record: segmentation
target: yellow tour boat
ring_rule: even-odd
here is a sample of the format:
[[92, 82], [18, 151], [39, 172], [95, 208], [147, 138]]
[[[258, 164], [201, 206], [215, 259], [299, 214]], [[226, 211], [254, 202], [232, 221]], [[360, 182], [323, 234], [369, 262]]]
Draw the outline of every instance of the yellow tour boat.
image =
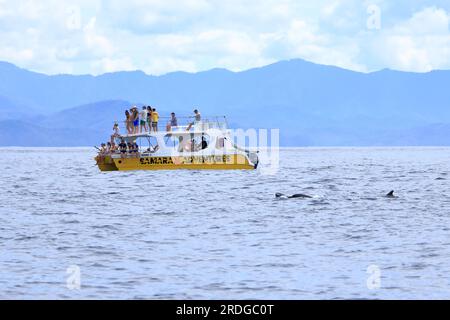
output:
[[203, 120], [192, 125], [171, 127], [168, 125], [164, 130], [122, 135], [117, 134], [111, 138], [115, 145], [120, 147], [115, 150], [101, 149], [95, 159], [100, 171], [164, 170], [184, 169], [201, 170], [221, 170], [236, 169], [247, 170], [256, 169], [259, 161], [257, 153], [243, 149], [234, 144], [227, 127], [225, 116], [221, 122], [217, 118], [213, 121]]

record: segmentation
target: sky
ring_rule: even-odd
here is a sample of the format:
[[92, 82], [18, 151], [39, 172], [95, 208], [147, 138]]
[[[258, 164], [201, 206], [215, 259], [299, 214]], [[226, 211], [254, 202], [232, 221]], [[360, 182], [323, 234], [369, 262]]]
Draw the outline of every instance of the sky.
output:
[[217, 68], [239, 71], [262, 66], [281, 60], [300, 58], [317, 63], [336, 66], [362, 72], [369, 72], [387, 68], [404, 71], [425, 72], [437, 69], [450, 69], [450, 0], [444, 0], [314, 0], [108, 0], [0, 0], [0, 59], [30, 70], [51, 74], [98, 74], [117, 71], [141, 70], [149, 74], [159, 75], [175, 71], [197, 72]]

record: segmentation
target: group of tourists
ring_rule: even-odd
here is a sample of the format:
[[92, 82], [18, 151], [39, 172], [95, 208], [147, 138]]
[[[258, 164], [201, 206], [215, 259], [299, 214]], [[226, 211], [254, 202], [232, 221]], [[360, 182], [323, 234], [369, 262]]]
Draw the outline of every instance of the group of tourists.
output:
[[[143, 106], [140, 112], [137, 107], [133, 105], [133, 107], [125, 111], [125, 126], [128, 134], [139, 134], [145, 132], [158, 132], [158, 125], [160, 118], [159, 114], [154, 107], [148, 106]], [[166, 126], [166, 131], [171, 131], [171, 129], [178, 126], [178, 121], [176, 116], [174, 112], [172, 112], [169, 120]], [[193, 117], [195, 121], [188, 124], [187, 131], [191, 129], [194, 124], [201, 121], [201, 115], [199, 111], [195, 108]], [[118, 123], [114, 125], [113, 131], [114, 131], [113, 135], [116, 137], [120, 136]]]
[[153, 108], [150, 106], [143, 106], [141, 111], [138, 111], [138, 108], [135, 106], [125, 111], [126, 118], [125, 123], [128, 134], [136, 134], [144, 132], [157, 132], [158, 130], [159, 115], [155, 108]]
[[122, 157], [124, 157], [128, 154], [131, 157], [138, 157], [139, 153], [139, 147], [137, 143], [135, 142], [130, 142], [126, 143], [122, 138], [121, 141], [118, 146], [118, 149]]
[[122, 138], [120, 142], [117, 146], [114, 142], [112, 142], [102, 143], [100, 148], [99, 149], [99, 155], [102, 156], [110, 155], [116, 153], [120, 153], [124, 158], [125, 156], [132, 157], [138, 157], [139, 155], [139, 147], [137, 143], [135, 142], [130, 142], [126, 143]]
[[[125, 121], [125, 125], [128, 135], [139, 134], [145, 132], [158, 132], [158, 124], [160, 117], [155, 108], [150, 106], [143, 106], [140, 112], [136, 106], [134, 106], [125, 112], [126, 119]], [[120, 132], [119, 124], [115, 123], [113, 127], [113, 132], [109, 143], [102, 143], [100, 149], [99, 147], [100, 154], [105, 155], [119, 153], [123, 156], [127, 155], [130, 157], [136, 156], [137, 158], [139, 151], [139, 147], [136, 142], [125, 142]], [[174, 127], [178, 127], [178, 119], [173, 111], [169, 120], [166, 126], [166, 131], [170, 132]], [[194, 121], [189, 123], [186, 130], [189, 131], [193, 125], [201, 121], [201, 114], [196, 108], [194, 111]], [[197, 148], [193, 142], [192, 145], [192, 149], [201, 149], [205, 148], [203, 140], [202, 142]], [[151, 150], [146, 150], [150, 152], [156, 152], [158, 147], [157, 146]], [[191, 144], [185, 148], [187, 149], [191, 149]]]

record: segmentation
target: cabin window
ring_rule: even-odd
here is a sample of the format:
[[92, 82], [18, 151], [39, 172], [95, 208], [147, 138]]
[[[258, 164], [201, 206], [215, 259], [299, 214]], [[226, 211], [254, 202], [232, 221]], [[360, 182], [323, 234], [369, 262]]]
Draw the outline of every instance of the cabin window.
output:
[[225, 141], [223, 140], [225, 140], [224, 137], [218, 137], [216, 141], [216, 149], [220, 149], [219, 150], [224, 148]]
[[156, 152], [159, 148], [158, 142], [156, 137], [151, 136], [149, 137], [143, 137], [139, 138], [137, 142], [140, 148], [140, 152], [143, 153], [152, 153]]
[[203, 135], [199, 135], [194, 137], [195, 138], [191, 140], [191, 146], [193, 150], [193, 152], [201, 151], [205, 149], [209, 146], [210, 142], [210, 138], [208, 135], [204, 134]]
[[168, 134], [164, 136], [164, 142], [166, 147], [168, 148], [172, 148], [178, 150], [180, 143], [181, 140], [182, 142], [182, 136], [176, 135]]
[[173, 136], [169, 134], [165, 137], [166, 146], [174, 148], [179, 152], [198, 152], [204, 150], [208, 147], [210, 143], [210, 139], [209, 135], [205, 134], [201, 135], [177, 135]]

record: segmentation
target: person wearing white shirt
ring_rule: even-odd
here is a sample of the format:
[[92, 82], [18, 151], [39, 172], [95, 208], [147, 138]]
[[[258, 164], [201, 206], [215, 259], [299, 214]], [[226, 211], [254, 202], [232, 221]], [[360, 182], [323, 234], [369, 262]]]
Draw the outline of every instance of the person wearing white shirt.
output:
[[147, 130], [148, 132], [147, 123], [147, 115], [148, 117], [147, 111], [147, 107], [146, 109], [145, 105], [140, 113], [140, 133], [142, 133], [144, 128], [145, 133]]

